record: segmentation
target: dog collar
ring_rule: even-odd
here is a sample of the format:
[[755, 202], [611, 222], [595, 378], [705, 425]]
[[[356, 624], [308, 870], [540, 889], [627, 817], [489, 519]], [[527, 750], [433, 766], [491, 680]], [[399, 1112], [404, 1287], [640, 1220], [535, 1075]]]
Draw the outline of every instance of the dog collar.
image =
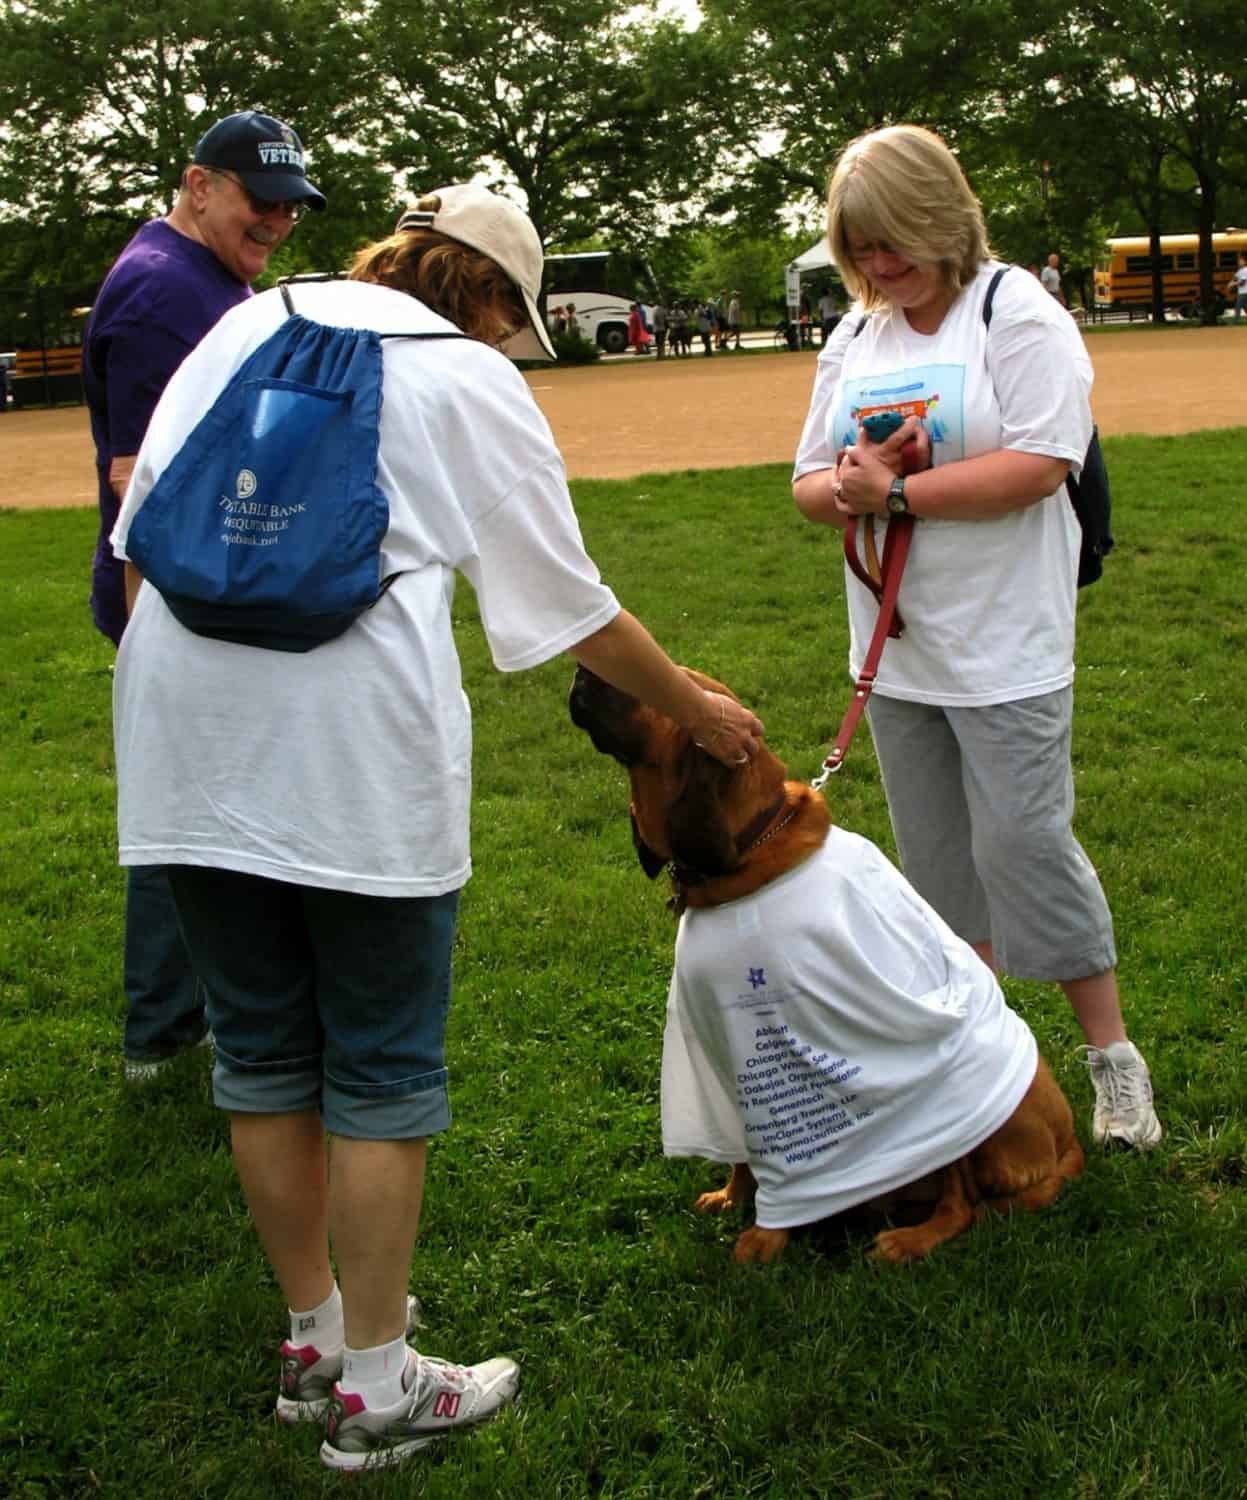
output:
[[[742, 857], [781, 831], [795, 815], [801, 805], [799, 800], [782, 820], [770, 826], [786, 804], [787, 793], [782, 791], [777, 800], [749, 823], [735, 838], [736, 854]], [[711, 877], [700, 871], [673, 861], [668, 868], [675, 886], [694, 886], [706, 883]]]
[[777, 800], [742, 830], [736, 837], [737, 853], [742, 856], [780, 831], [795, 814], [800, 803], [794, 804], [787, 817], [773, 827], [769, 826], [785, 806], [787, 798], [786, 793], [782, 790]]

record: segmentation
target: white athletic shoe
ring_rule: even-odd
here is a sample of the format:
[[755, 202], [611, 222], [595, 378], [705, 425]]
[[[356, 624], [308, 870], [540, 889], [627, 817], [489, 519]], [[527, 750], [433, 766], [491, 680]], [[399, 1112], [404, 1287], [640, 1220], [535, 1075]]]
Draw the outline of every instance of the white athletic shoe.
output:
[[[288, 1338], [280, 1348], [279, 1390], [275, 1409], [278, 1420], [287, 1424], [321, 1421], [325, 1416], [335, 1382], [343, 1371], [343, 1346], [324, 1353], [314, 1345], [295, 1346]], [[408, 1295], [406, 1335], [410, 1336], [422, 1322], [422, 1309], [417, 1297]]]
[[1102, 1049], [1088, 1046], [1084, 1050], [1084, 1061], [1089, 1070], [1096, 1097], [1093, 1119], [1093, 1138], [1098, 1145], [1116, 1144], [1142, 1151], [1148, 1150], [1161, 1140], [1162, 1128], [1153, 1106], [1153, 1094], [1149, 1071], [1144, 1060], [1132, 1042], [1122, 1040]]
[[485, 1422], [517, 1394], [519, 1375], [517, 1364], [501, 1356], [467, 1368], [411, 1351], [403, 1379], [406, 1394], [392, 1406], [369, 1410], [360, 1395], [344, 1391], [339, 1383], [334, 1386], [326, 1417], [326, 1436], [320, 1450], [321, 1463], [330, 1469], [352, 1471], [397, 1464], [451, 1431]]

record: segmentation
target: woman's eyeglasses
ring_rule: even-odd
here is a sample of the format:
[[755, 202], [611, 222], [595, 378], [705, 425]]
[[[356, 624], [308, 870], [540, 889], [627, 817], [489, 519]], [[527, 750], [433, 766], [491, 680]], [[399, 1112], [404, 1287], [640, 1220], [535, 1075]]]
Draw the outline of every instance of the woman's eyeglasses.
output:
[[279, 213], [295, 222], [302, 218], [308, 206], [305, 200], [271, 200], [260, 197], [251, 192], [240, 178], [228, 170], [208, 166], [207, 170], [224, 177], [238, 187], [246, 198], [253, 212], [261, 216]]

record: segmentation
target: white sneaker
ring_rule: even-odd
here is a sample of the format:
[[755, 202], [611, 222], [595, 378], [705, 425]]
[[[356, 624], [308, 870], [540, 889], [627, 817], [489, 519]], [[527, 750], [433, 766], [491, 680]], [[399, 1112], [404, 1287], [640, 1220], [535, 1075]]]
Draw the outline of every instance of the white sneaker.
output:
[[126, 1082], [132, 1084], [144, 1084], [160, 1076], [171, 1068], [189, 1052], [214, 1049], [214, 1036], [209, 1029], [198, 1042], [178, 1052], [159, 1058], [146, 1060], [129, 1058], [124, 1058], [124, 1077]]
[[1082, 1049], [1095, 1091], [1096, 1100], [1093, 1118], [1093, 1138], [1097, 1144], [1118, 1144], [1142, 1151], [1150, 1150], [1162, 1137], [1162, 1128], [1153, 1107], [1153, 1094], [1148, 1066], [1132, 1042], [1120, 1041], [1101, 1049], [1089, 1046]]
[[501, 1356], [467, 1368], [410, 1351], [404, 1378], [405, 1395], [393, 1406], [369, 1410], [361, 1396], [334, 1385], [326, 1416], [326, 1436], [320, 1450], [321, 1463], [330, 1469], [352, 1471], [397, 1464], [454, 1429], [478, 1424], [491, 1417], [517, 1393], [519, 1374], [516, 1362]]
[[[330, 1401], [333, 1385], [343, 1371], [343, 1345], [324, 1351], [312, 1344], [296, 1346], [288, 1339], [281, 1344], [280, 1357], [279, 1390], [275, 1408], [277, 1419], [285, 1424], [296, 1424], [323, 1420]], [[405, 1335], [409, 1337], [423, 1322], [421, 1305], [415, 1296], [408, 1295]]]

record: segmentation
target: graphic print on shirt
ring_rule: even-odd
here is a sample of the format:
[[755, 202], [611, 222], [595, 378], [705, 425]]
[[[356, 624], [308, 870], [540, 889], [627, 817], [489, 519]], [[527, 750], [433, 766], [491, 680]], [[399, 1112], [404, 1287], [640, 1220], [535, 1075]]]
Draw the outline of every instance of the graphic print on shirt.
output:
[[938, 364], [881, 374], [844, 378], [832, 424], [836, 450], [856, 444], [859, 424], [864, 417], [888, 411], [897, 411], [902, 417], [917, 416], [930, 437], [933, 464], [965, 458], [965, 366], [960, 364]]
[[842, 1136], [874, 1113], [860, 1097], [855, 1082], [864, 1071], [861, 1064], [806, 1042], [788, 1024], [756, 1026], [752, 1046], [744, 1057], [744, 1067], [736, 1076], [736, 1102], [741, 1112], [747, 1148], [751, 1160], [780, 1159], [788, 1166], [814, 1159], [840, 1145]]
[[860, 1098], [854, 1082], [863, 1072], [862, 1065], [803, 1040], [792, 1021], [780, 1021], [774, 1010], [793, 998], [789, 991], [769, 988], [764, 964], [749, 965], [744, 981], [751, 987], [723, 1005], [725, 1024], [737, 1031], [730, 1049], [741, 1064], [734, 1083], [750, 1160], [780, 1159], [789, 1166], [816, 1158], [840, 1144], [842, 1136], [874, 1113]]

